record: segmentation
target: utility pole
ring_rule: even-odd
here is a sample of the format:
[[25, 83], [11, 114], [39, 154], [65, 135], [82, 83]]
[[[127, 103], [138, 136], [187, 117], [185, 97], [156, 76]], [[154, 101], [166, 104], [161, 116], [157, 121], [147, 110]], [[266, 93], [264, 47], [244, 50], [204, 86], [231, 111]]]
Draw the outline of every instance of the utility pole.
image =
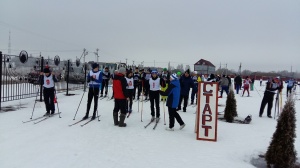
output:
[[11, 31], [9, 29], [9, 37], [8, 50], [8, 55], [11, 55]]
[[238, 69], [238, 74], [241, 75], [241, 64], [240, 62], [239, 71]]

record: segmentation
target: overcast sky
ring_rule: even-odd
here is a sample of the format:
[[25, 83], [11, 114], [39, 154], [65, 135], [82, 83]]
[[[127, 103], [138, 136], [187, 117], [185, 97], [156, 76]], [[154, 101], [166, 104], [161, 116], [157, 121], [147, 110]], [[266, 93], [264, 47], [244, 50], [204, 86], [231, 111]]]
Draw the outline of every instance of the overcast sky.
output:
[[228, 69], [238, 70], [238, 66], [242, 62], [242, 70], [247, 69], [252, 71], [291, 70], [300, 72], [300, 0], [167, 0], [23, 0], [0, 0], [0, 49], [4, 54], [8, 53], [9, 30], [11, 33], [11, 54], [19, 54], [21, 50], [25, 50], [34, 56], [38, 56], [40, 52], [44, 57], [59, 55], [62, 60], [64, 59], [80, 57], [85, 47], [89, 52], [85, 60], [96, 60], [94, 52], [99, 48], [99, 61], [108, 62], [125, 62], [139, 64], [144, 60], [144, 65], [166, 67], [168, 62], [175, 67], [179, 64], [189, 65], [193, 68], [193, 64], [202, 58], [212, 62], [218, 68], [221, 63], [222, 68], [227, 64]]

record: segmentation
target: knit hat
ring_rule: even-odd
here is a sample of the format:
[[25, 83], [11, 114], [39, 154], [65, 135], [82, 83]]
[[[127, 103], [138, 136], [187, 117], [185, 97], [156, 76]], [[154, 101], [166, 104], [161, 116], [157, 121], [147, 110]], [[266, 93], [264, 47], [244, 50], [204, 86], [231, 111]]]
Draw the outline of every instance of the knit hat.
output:
[[96, 63], [93, 63], [92, 66], [93, 70], [94, 69], [98, 67], [100, 66]]
[[121, 74], [126, 73], [126, 69], [124, 67], [120, 67], [119, 69], [119, 73], [123, 73]]
[[163, 68], [163, 71], [167, 71], [167, 68]]
[[180, 76], [181, 74], [181, 72], [179, 70], [177, 73], [177, 76]]
[[178, 74], [174, 73], [169, 77], [172, 78], [174, 81], [174, 79], [178, 79], [177, 75]]
[[190, 70], [188, 69], [184, 72], [190, 74]]
[[158, 73], [157, 70], [152, 70], [151, 73], [153, 73], [157, 74]]
[[130, 68], [129, 71], [128, 69], [126, 75], [128, 76], [131, 72], [132, 74], [132, 70]]
[[48, 68], [44, 68], [43, 72], [46, 73], [50, 73], [50, 69]]

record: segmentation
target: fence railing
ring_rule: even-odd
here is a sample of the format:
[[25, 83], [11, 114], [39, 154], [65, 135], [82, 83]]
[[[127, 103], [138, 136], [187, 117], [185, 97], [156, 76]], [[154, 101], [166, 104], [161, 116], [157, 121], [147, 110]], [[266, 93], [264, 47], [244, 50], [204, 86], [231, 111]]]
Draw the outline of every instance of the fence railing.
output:
[[55, 85], [56, 91], [59, 93], [66, 92], [66, 95], [69, 95], [69, 91], [75, 90], [84, 89], [86, 81], [85, 75], [86, 73], [86, 68], [76, 60], [76, 62], [71, 62], [70, 60], [64, 61], [60, 61], [60, 57], [55, 56], [53, 60], [48, 58], [49, 59], [44, 59], [42, 56], [38, 57], [28, 57], [27, 52], [22, 50], [19, 56], [13, 55], [3, 55], [0, 50], [0, 87], [1, 85], [0, 94], [0, 111], [1, 109], [1, 103], [16, 100], [34, 97], [38, 94], [41, 102], [42, 100], [42, 86], [39, 81], [39, 74], [43, 71], [44, 67], [48, 66], [55, 74], [59, 81]]

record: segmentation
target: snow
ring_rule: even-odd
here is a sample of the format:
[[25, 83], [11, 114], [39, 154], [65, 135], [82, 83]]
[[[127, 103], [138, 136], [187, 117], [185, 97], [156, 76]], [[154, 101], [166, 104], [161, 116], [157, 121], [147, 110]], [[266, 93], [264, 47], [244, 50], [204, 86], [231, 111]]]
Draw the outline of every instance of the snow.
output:
[[[168, 125], [168, 113], [165, 107], [167, 125], [164, 125], [164, 109], [161, 102], [161, 120], [157, 127], [153, 130], [154, 123], [145, 129], [144, 127], [150, 120], [150, 101], [144, 103], [143, 122], [141, 122], [141, 112], [137, 112], [137, 101], [133, 105], [133, 112], [130, 117], [125, 120], [127, 128], [114, 127], [112, 112], [114, 106], [113, 101], [99, 100], [100, 123], [96, 119], [83, 127], [79, 124], [69, 127], [69, 125], [81, 119], [85, 115], [87, 96], [87, 91], [84, 96], [75, 120], [73, 120], [76, 110], [83, 94], [83, 90], [73, 91], [74, 96], [66, 96], [62, 93], [58, 94], [58, 103], [62, 119], [57, 116], [36, 124], [32, 122], [22, 123], [30, 118], [35, 98], [2, 103], [2, 107], [12, 105], [16, 107], [17, 111], [4, 112], [0, 113], [0, 168], [31, 168], [35, 167], [52, 168], [60, 167], [67, 168], [97, 167], [114, 168], [138, 168], [159, 167], [186, 168], [195, 167], [218, 168], [222, 167], [239, 168], [252, 168], [252, 159], [266, 152], [277, 124], [276, 120], [266, 117], [266, 107], [262, 118], [258, 117], [259, 110], [265, 86], [259, 87], [259, 81], [255, 81], [255, 90], [250, 92], [251, 97], [243, 97], [236, 95], [238, 115], [240, 119], [244, 119], [248, 114], [252, 114], [252, 122], [248, 124], [240, 124], [228, 123], [218, 120], [218, 129], [217, 142], [198, 141], [194, 132], [196, 106], [187, 106], [187, 112], [179, 112], [186, 126], [183, 130], [179, 130], [179, 125], [175, 121], [175, 131], [166, 131], [165, 129]], [[37, 102], [33, 118], [43, 115], [45, 111], [44, 102]], [[300, 131], [296, 128], [298, 137], [295, 142], [296, 151], [300, 151], [299, 137]], [[219, 99], [219, 104], [225, 105], [227, 95], [223, 93], [223, 98]], [[296, 97], [296, 111], [300, 109], [299, 99]], [[283, 106], [286, 99], [286, 87], [283, 91]], [[297, 113], [297, 127], [299, 127], [300, 119]], [[219, 111], [223, 111], [226, 106], [219, 106]], [[295, 93], [299, 94], [300, 89], [298, 85]]]

